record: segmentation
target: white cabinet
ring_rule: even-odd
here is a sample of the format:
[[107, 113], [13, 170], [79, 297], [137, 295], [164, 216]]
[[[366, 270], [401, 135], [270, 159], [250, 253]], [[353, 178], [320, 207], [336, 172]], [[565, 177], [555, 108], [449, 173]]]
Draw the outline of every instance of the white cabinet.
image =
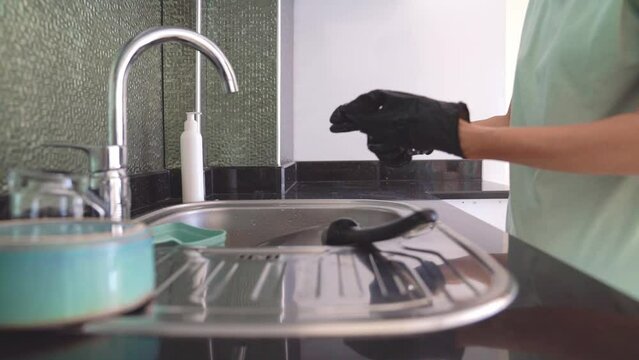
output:
[[508, 199], [456, 199], [454, 200], [443, 200], [446, 202], [462, 210], [471, 215], [500, 229], [505, 231], [507, 207]]

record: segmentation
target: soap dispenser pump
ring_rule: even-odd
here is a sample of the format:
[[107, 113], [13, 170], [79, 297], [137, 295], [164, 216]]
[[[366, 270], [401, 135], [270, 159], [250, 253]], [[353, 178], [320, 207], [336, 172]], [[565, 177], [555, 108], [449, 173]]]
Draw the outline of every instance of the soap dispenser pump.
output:
[[203, 157], [202, 138], [199, 123], [196, 119], [197, 112], [188, 112], [186, 120], [184, 123], [184, 131], [181, 135], [180, 139], [182, 195], [183, 203], [188, 203], [204, 201], [204, 186]]

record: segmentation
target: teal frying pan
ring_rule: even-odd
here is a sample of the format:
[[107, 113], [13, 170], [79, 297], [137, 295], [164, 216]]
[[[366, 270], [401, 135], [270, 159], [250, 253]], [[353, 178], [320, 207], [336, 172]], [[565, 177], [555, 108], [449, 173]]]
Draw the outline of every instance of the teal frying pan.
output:
[[0, 222], [0, 329], [23, 329], [57, 327], [86, 321], [134, 309], [146, 303], [152, 295], [155, 284], [153, 238], [144, 224], [89, 219], [81, 220], [63, 220], [43, 219], [8, 221]]

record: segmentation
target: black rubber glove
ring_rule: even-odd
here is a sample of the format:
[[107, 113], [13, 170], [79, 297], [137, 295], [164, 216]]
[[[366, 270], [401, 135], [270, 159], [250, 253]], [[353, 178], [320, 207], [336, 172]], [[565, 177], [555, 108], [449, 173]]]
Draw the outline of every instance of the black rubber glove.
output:
[[460, 144], [458, 130], [458, 119], [469, 120], [469, 114], [467, 106], [463, 103], [451, 103], [434, 100], [426, 97], [405, 93], [383, 90], [375, 90], [360, 96], [353, 101], [337, 108], [333, 113], [330, 119], [332, 132], [338, 133], [342, 132], [359, 131], [368, 134], [368, 148], [377, 155], [381, 161], [390, 165], [398, 166], [409, 162], [413, 154], [421, 152], [428, 152], [434, 149], [464, 157]]
[[375, 154], [380, 161], [384, 164], [391, 167], [400, 167], [408, 164], [412, 159], [413, 153], [408, 149], [392, 143], [386, 143], [381, 139], [368, 135], [367, 145], [368, 149]]

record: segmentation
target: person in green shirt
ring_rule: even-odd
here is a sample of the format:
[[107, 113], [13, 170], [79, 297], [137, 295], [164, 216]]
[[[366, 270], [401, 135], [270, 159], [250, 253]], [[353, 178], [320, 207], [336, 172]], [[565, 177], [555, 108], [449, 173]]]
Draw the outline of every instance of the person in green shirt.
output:
[[511, 162], [508, 232], [638, 300], [639, 298], [639, 178], [639, 24], [639, 0], [530, 0], [520, 46], [513, 96], [508, 114], [469, 123], [469, 112], [465, 104], [438, 101], [426, 97], [385, 90], [375, 90], [337, 108], [331, 116], [331, 132], [361, 131], [368, 136], [368, 147], [384, 163], [391, 166], [400, 166], [409, 162], [413, 154], [441, 150], [469, 159], [493, 159]]

